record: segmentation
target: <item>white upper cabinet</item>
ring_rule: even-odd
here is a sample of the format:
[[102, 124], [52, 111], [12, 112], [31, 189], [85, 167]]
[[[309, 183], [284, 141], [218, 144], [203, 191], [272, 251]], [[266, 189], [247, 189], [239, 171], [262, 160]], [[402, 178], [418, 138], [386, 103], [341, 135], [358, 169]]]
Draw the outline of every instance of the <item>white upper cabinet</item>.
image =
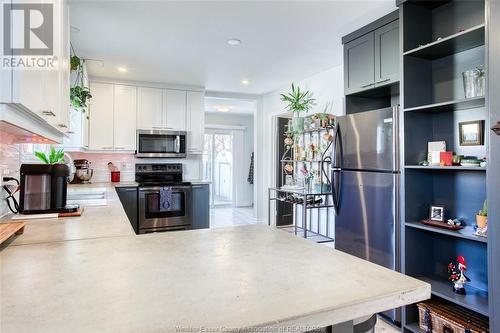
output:
[[91, 82], [90, 85], [90, 89], [92, 96], [89, 103], [89, 150], [113, 150], [113, 126], [114, 120], [113, 116], [114, 102], [114, 84]]
[[137, 88], [132, 86], [120, 85], [114, 85], [114, 150], [135, 150], [136, 142], [136, 121], [137, 99]]
[[165, 89], [163, 94], [164, 98], [164, 102], [163, 105], [165, 106], [163, 126], [167, 129], [178, 130], [182, 131], [186, 131], [186, 113], [187, 95], [186, 91], [177, 90]]
[[19, 66], [15, 69], [2, 69], [0, 73], [0, 103], [4, 103], [10, 108], [19, 111], [14, 120], [12, 116], [7, 121], [14, 122], [13, 125], [30, 131], [35, 136], [47, 137], [56, 142], [62, 142], [63, 134], [68, 132], [69, 114], [69, 61], [70, 55], [69, 34], [70, 30], [69, 21], [69, 6], [67, 0], [35, 0], [29, 2], [36, 4], [48, 4], [52, 5], [53, 14], [52, 19], [38, 29], [36, 37], [42, 36], [37, 40], [32, 36], [25, 41], [23, 32], [25, 27], [23, 21], [12, 16], [10, 29], [12, 45], [22, 48], [31, 48], [36, 47], [41, 48], [48, 43], [48, 36], [52, 32], [52, 53], [44, 56], [30, 55], [25, 62], [34, 57], [37, 64], [43, 63], [52, 65], [39, 68], [32, 68], [24, 69]]
[[204, 137], [205, 116], [204, 103], [204, 92], [199, 92], [187, 91], [187, 116], [188, 132], [187, 149], [188, 153], [195, 154], [199, 154], [203, 153]]
[[162, 89], [155, 88], [151, 88], [139, 87], [137, 90], [137, 124], [139, 129], [143, 129], [160, 128], [164, 127], [163, 120], [163, 93]]

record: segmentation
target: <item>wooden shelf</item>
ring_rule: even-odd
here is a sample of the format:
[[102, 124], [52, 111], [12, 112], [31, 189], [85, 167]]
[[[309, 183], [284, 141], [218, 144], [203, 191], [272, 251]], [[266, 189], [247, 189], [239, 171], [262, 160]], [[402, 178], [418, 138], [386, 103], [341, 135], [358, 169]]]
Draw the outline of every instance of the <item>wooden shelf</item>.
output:
[[485, 25], [481, 24], [436, 41], [405, 52], [403, 56], [410, 56], [430, 60], [434, 60], [468, 50], [485, 44]]
[[452, 291], [452, 284], [443, 278], [435, 277], [417, 277], [417, 278], [430, 284], [431, 284], [433, 295], [444, 299], [448, 301], [479, 313], [485, 316], [489, 316], [488, 303], [488, 292], [468, 286], [466, 286], [466, 295], [460, 295]]
[[405, 168], [406, 169], [428, 170], [450, 171], [473, 171], [484, 172], [486, 171], [486, 167], [475, 167], [453, 166], [430, 166], [410, 165], [406, 165]]
[[417, 323], [410, 323], [412, 324], [405, 325], [404, 328], [409, 331], [413, 333], [427, 333], [424, 330], [420, 329], [419, 324]]
[[404, 224], [408, 227], [427, 231], [448, 236], [460, 238], [487, 244], [487, 238], [483, 237], [475, 236], [473, 227], [467, 226], [463, 229], [456, 231], [425, 225], [421, 223], [417, 222], [407, 222]]
[[484, 96], [465, 99], [460, 99], [456, 100], [424, 105], [415, 107], [407, 108], [404, 109], [405, 112], [417, 111], [424, 112], [445, 112], [456, 111], [475, 108], [481, 107], [485, 107], [485, 100]]

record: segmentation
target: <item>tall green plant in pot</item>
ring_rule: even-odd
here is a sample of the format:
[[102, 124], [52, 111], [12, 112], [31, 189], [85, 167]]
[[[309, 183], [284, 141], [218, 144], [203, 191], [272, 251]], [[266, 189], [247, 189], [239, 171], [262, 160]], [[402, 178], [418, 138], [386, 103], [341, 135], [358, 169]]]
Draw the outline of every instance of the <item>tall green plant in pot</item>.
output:
[[286, 109], [293, 113], [293, 117], [292, 122], [293, 132], [299, 133], [303, 132], [304, 128], [304, 117], [301, 117], [301, 113], [307, 113], [312, 107], [315, 103], [315, 100], [310, 92], [311, 91], [303, 91], [297, 86], [296, 88], [293, 82], [291, 86], [292, 90], [287, 94], [281, 94], [281, 100], [287, 104]]

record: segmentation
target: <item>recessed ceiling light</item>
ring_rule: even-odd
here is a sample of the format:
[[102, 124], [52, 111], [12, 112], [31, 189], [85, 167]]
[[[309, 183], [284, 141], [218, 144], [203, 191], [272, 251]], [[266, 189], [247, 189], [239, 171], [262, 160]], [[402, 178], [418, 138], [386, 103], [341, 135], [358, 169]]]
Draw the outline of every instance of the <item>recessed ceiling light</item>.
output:
[[241, 44], [242, 42], [241, 40], [237, 39], [232, 38], [234, 39], [229, 39], [227, 40], [227, 44], [231, 46], [236, 46]]
[[116, 69], [120, 72], [127, 72], [127, 69], [124, 67], [119, 67]]
[[241, 79], [241, 84], [246, 85], [250, 84], [249, 83], [249, 80], [245, 79], [243, 79], [242, 81]]
[[220, 112], [227, 112], [231, 110], [232, 108], [232, 106], [228, 105], [216, 105], [212, 107], [214, 108], [214, 109]]

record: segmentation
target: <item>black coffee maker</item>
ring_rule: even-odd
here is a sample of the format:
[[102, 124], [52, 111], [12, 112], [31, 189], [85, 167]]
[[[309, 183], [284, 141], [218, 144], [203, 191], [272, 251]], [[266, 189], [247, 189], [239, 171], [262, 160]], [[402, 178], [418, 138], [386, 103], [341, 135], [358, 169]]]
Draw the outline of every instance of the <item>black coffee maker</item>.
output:
[[79, 207], [76, 205], [67, 205], [67, 185], [70, 172], [69, 167], [65, 164], [22, 164], [20, 170], [20, 196], [19, 213], [24, 214], [56, 213], [77, 211]]

